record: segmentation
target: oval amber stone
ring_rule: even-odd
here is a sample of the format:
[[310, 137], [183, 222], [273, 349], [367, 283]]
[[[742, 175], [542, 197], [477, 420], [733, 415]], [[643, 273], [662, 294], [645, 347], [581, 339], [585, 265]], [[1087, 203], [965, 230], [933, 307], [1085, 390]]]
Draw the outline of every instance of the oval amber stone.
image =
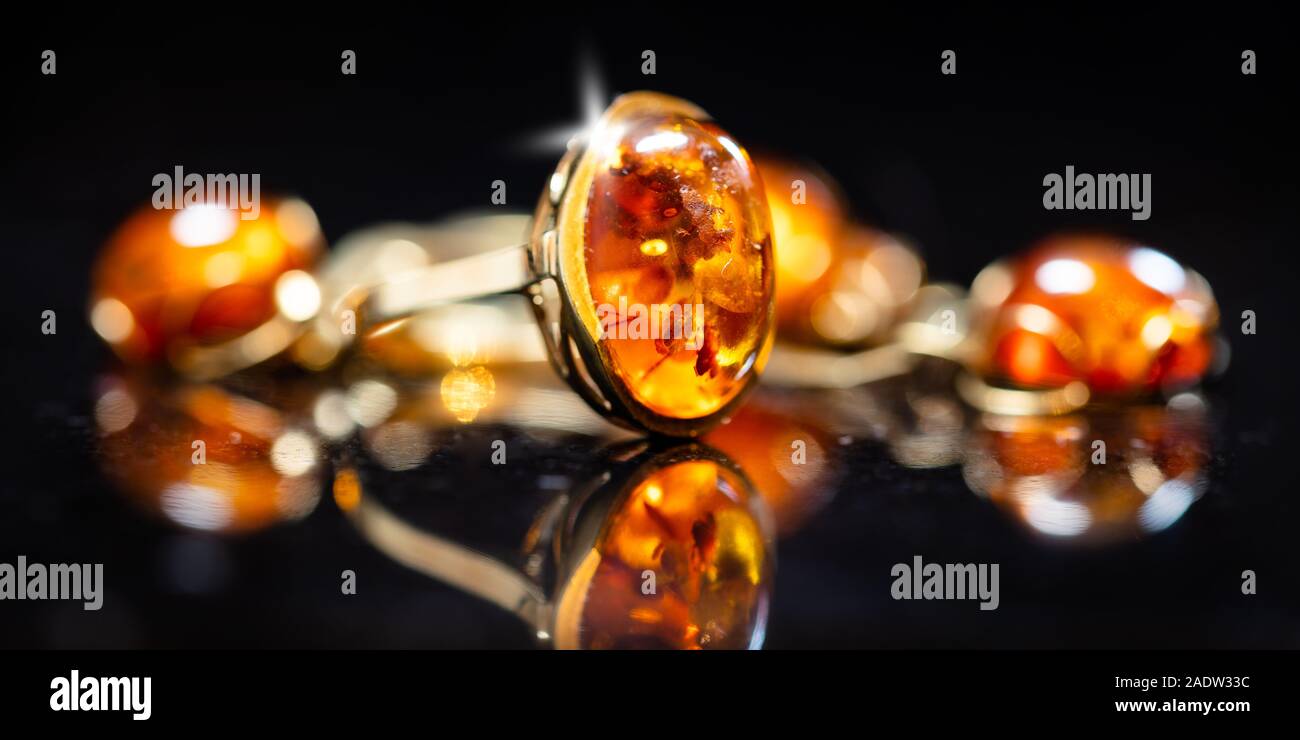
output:
[[740, 392], [761, 369], [770, 340], [773, 315], [773, 253], [770, 218], [761, 180], [746, 152], [719, 127], [676, 112], [635, 106], [620, 116], [617, 105], [611, 118], [594, 138], [586, 156], [596, 162], [585, 210], [583, 266], [599, 325], [599, 339], [613, 374], [637, 403], [669, 418], [694, 419], [717, 413]]
[[[594, 547], [579, 564], [560, 608], [561, 624], [567, 623], [569, 610], [580, 610], [575, 633], [563, 628], [557, 636], [557, 647], [593, 649], [655, 648], [660, 649], [748, 649], [761, 640], [771, 585], [772, 568], [769, 538], [762, 522], [750, 506], [749, 488], [741, 478], [712, 460], [694, 460], [671, 464], [649, 474], [633, 488], [608, 518]], [[643, 590], [647, 571], [655, 573], [654, 590]]]
[[1074, 236], [1054, 239], [1009, 263], [995, 263], [979, 274], [971, 290], [982, 350], [975, 363], [988, 378], [1027, 388], [1055, 388], [1077, 381], [1085, 383], [1094, 394], [1105, 396], [1135, 395], [1161, 388], [1194, 385], [1206, 373], [1213, 355], [1213, 333], [1218, 321], [1218, 308], [1207, 282], [1163, 253], [1110, 238]]
[[112, 235], [99, 256], [93, 270], [90, 308], [93, 327], [124, 360], [153, 361], [165, 358], [182, 346], [208, 346], [244, 335], [282, 312], [298, 321], [320, 304], [314, 281], [302, 271], [311, 267], [324, 244], [314, 212], [304, 202], [293, 200], [279, 202], [264, 198], [255, 218], [243, 219], [240, 212], [201, 204], [171, 211], [144, 207], [128, 218]]

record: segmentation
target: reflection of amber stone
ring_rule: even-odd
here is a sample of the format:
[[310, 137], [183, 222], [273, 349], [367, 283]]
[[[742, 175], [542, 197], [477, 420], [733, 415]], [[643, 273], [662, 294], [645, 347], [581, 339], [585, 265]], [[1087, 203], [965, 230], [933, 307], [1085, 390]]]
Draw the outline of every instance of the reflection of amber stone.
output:
[[984, 416], [979, 419], [970, 438], [964, 472], [967, 483], [1035, 531], [1051, 536], [1108, 540], [1160, 531], [1175, 522], [1205, 489], [1209, 450], [1202, 402], [1184, 394], [1170, 407], [1128, 407], [1067, 416], [1039, 417]]
[[1002, 473], [1012, 478], [1026, 478], [1042, 476], [1072, 479], [1080, 475], [1087, 460], [1084, 438], [1088, 431], [1087, 422], [1078, 416], [1014, 417], [989, 417], [983, 418], [977, 427], [987, 432], [988, 453], [992, 462], [997, 465]]
[[652, 473], [635, 487], [608, 521], [587, 563], [595, 565], [582, 609], [581, 646], [587, 648], [746, 648], [761, 633], [772, 564], [763, 528], [750, 506], [748, 489], [739, 477], [709, 459], [676, 463]]
[[160, 210], [146, 206], [127, 219], [109, 239], [95, 265], [90, 309], [93, 327], [125, 360], [152, 361], [165, 357], [179, 345], [210, 345], [238, 337], [274, 317], [277, 311], [275, 288], [278, 279], [288, 271], [310, 267], [323, 243], [312, 210], [300, 201], [275, 202], [264, 198], [256, 219], [243, 219], [240, 212], [199, 205], [177, 210]]
[[973, 295], [984, 337], [983, 371], [993, 379], [1031, 388], [1061, 387], [1072, 381], [1083, 381], [1098, 395], [1134, 394], [1166, 386], [1184, 386], [1195, 383], [1206, 372], [1212, 357], [1212, 332], [1218, 323], [1218, 308], [1205, 280], [1158, 251], [1103, 238], [1071, 237], [1054, 240], [1011, 263], [990, 265], [975, 281]]
[[829, 464], [825, 433], [811, 427], [793, 416], [768, 407], [760, 394], [737, 412], [728, 423], [712, 430], [703, 440], [720, 450], [742, 467], [773, 515], [778, 535], [784, 536], [797, 530], [805, 521], [824, 507], [834, 495], [833, 470]]
[[[585, 229], [585, 266], [596, 311], [614, 315], [604, 325], [605, 342], [614, 372], [636, 400], [661, 415], [676, 418], [699, 418], [717, 411], [738, 394], [758, 367], [771, 328], [773, 284], [771, 228], [761, 182], [746, 153], [720, 128], [681, 115], [643, 112], [609, 122], [614, 135], [594, 140], [590, 154], [597, 162], [587, 206]], [[649, 335], [640, 330], [633, 312], [645, 312], [650, 330]], [[680, 320], [690, 306], [691, 321]], [[618, 313], [625, 300], [628, 310]], [[703, 315], [692, 315], [701, 306]]]
[[94, 415], [102, 437], [98, 453], [102, 470], [117, 487], [147, 509], [185, 528], [224, 532], [247, 532], [308, 515], [315, 507], [320, 497], [320, 451], [315, 441], [304, 432], [292, 429], [279, 411], [208, 385], [169, 389], [146, 383], [131, 383], [116, 379], [105, 382], [98, 396]]

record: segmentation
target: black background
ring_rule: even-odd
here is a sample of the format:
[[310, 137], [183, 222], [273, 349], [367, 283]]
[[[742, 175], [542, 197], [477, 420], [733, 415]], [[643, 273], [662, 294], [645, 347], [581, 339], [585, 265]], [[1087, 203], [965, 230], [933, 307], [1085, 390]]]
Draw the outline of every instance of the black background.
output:
[[[595, 10], [583, 21], [515, 17], [507, 7], [472, 22], [443, 16], [348, 22], [327, 28], [305, 19], [272, 30], [262, 18], [233, 23], [163, 17], [120, 31], [84, 24], [13, 25], [3, 50], [10, 144], [0, 150], [4, 254], [4, 461], [0, 476], [0, 556], [54, 562], [104, 562], [110, 591], [103, 612], [83, 614], [75, 604], [0, 603], [5, 647], [527, 647], [532, 638], [506, 614], [393, 564], [359, 540], [327, 499], [306, 522], [226, 541], [179, 533], [126, 505], [98, 476], [88, 415], [91, 381], [109, 359], [82, 319], [91, 260], [123, 215], [150, 197], [156, 172], [260, 172], [264, 191], [295, 192], [314, 205], [330, 240], [377, 220], [421, 220], [488, 203], [493, 179], [505, 179], [512, 207], [529, 210], [555, 159], [522, 145], [534, 134], [581, 120], [579, 60], [589, 55], [610, 93], [648, 88], [695, 100], [749, 148], [816, 160], [839, 180], [861, 218], [911, 237], [923, 250], [933, 277], [967, 283], [985, 263], [1057, 230], [1093, 225], [1127, 233], [1169, 252], [1209, 277], [1221, 305], [1234, 360], [1211, 394], [1217, 418], [1212, 488], [1172, 529], [1145, 540], [1098, 549], [1045, 548], [967, 490], [957, 470], [906, 471], [869, 443], [853, 446], [835, 502], [781, 545], [768, 647], [1297, 647], [1300, 641], [1295, 532], [1296, 349], [1294, 44], [1278, 17], [1201, 18], [1189, 11], [1133, 13], [1108, 19], [1026, 18], [1001, 9], [962, 19], [937, 10], [928, 18], [794, 8], [768, 11], [682, 4], [615, 19]], [[911, 604], [888, 599], [888, 567], [919, 552], [932, 562], [1003, 562], [1002, 607], [986, 614], [969, 603]], [[1072, 164], [1080, 171], [1152, 173], [1152, 218], [1140, 223], [1123, 212], [1045, 211], [1041, 178]], [[166, 565], [194, 547], [224, 563], [220, 586], [200, 596], [168, 591]], [[367, 575], [358, 597], [339, 597], [337, 573], [347, 567]], [[1260, 333], [1242, 337], [1234, 316], [1256, 310]], [[39, 75], [40, 50], [58, 51], [58, 76]], [[341, 49], [358, 51], [358, 75], [339, 75]], [[940, 51], [957, 50], [958, 75], [939, 74]], [[1259, 594], [1240, 595], [1240, 571], [1258, 572]], [[461, 467], [445, 458], [428, 473], [453, 482]], [[1241, 50], [1257, 51], [1259, 74], [1241, 75]], [[657, 75], [640, 75], [642, 49], [657, 51]], [[40, 314], [58, 311], [58, 335], [41, 335]], [[496, 496], [491, 479], [466, 482]]]

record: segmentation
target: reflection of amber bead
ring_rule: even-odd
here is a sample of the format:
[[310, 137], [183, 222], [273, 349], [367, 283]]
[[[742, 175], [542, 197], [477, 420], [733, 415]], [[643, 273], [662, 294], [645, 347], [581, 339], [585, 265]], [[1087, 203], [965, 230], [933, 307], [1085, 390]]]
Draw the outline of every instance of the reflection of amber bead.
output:
[[969, 441], [963, 476], [974, 491], [987, 496], [1035, 532], [1056, 537], [1083, 537], [1090, 540], [1108, 540], [1158, 531], [1172, 525], [1203, 492], [1209, 452], [1202, 401], [1188, 394], [1174, 398], [1170, 406], [1128, 407], [1067, 416], [1037, 417], [985, 415], [978, 420]]
[[583, 648], [745, 648], [761, 633], [771, 562], [763, 526], [749, 507], [747, 484], [737, 475], [709, 459], [675, 463], [651, 473], [628, 494], [606, 522], [593, 550], [578, 569], [591, 579], [583, 598], [580, 640]]
[[[610, 122], [611, 135], [591, 142], [597, 164], [586, 209], [584, 263], [594, 305], [612, 318], [603, 327], [612, 370], [638, 402], [660, 414], [675, 418], [699, 418], [720, 410], [745, 387], [748, 377], [758, 371], [771, 330], [773, 282], [771, 225], [761, 183], [746, 153], [722, 129], [678, 114], [648, 113], [643, 110]], [[631, 311], [655, 314], [644, 326], [660, 328], [642, 334]], [[629, 308], [628, 314], [616, 313], [623, 300]], [[690, 306], [691, 321], [680, 320]]]
[[264, 198], [256, 219], [242, 219], [241, 212], [202, 205], [176, 210], [161, 210], [146, 206], [127, 219], [105, 245], [94, 268], [90, 308], [93, 327], [127, 361], [154, 361], [171, 356], [181, 347], [214, 345], [243, 335], [281, 313], [294, 321], [309, 318], [319, 304], [319, 294], [305, 269], [310, 268], [323, 242], [312, 210], [300, 201], [277, 202]]
[[915, 252], [882, 232], [849, 222], [838, 188], [828, 177], [808, 168], [773, 159], [764, 159], [759, 162], [771, 210], [776, 249], [777, 284], [776, 303], [778, 325], [783, 337], [841, 344], [859, 344], [887, 339], [902, 308], [911, 300], [923, 279], [924, 267]]
[[103, 471], [117, 487], [148, 509], [183, 527], [208, 531], [245, 532], [305, 516], [314, 509], [320, 497], [320, 451], [316, 440], [305, 432], [292, 428], [280, 412], [254, 401], [225, 392], [214, 386], [190, 386], [172, 389], [113, 378], [103, 383], [96, 402], [95, 416], [102, 438], [98, 454]]
[[1217, 324], [1218, 308], [1206, 281], [1158, 251], [1101, 237], [1068, 237], [1055, 239], [1013, 262], [993, 264], [979, 275], [972, 290], [984, 350], [978, 361], [985, 375], [1014, 385], [1033, 388], [1059, 387], [1080, 380], [1099, 395], [1132, 395], [1161, 387], [1193, 385], [1206, 372], [1212, 358], [1212, 333]]
[[806, 424], [797, 417], [768, 407], [760, 394], [736, 413], [727, 424], [715, 428], [703, 439], [710, 445], [720, 450], [740, 465], [772, 512], [778, 535], [784, 536], [797, 530], [805, 521], [824, 507], [834, 495], [833, 468], [829, 465], [826, 435]]

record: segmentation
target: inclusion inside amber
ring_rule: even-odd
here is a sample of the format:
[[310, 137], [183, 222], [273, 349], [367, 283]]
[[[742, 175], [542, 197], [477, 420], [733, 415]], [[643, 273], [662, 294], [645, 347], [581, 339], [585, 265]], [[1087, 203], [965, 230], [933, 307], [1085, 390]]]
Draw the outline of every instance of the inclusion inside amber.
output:
[[581, 614], [575, 645], [562, 633], [558, 646], [588, 648], [666, 648], [670, 649], [749, 648], [762, 639], [771, 574], [771, 556], [764, 528], [751, 506], [751, 496], [742, 478], [710, 459], [674, 463], [655, 471], [636, 484], [608, 519], [594, 547], [580, 565], [575, 578]]
[[592, 138], [584, 158], [591, 178], [583, 221], [582, 281], [590, 292], [594, 330], [613, 375], [633, 401], [669, 418], [693, 419], [719, 412], [761, 371], [772, 327], [773, 255], [770, 221], [761, 181], [746, 152], [721, 128], [684, 113], [660, 96], [637, 94], [616, 102]]
[[240, 337], [280, 314], [297, 321], [310, 317], [319, 305], [320, 294], [308, 272], [323, 244], [313, 211], [304, 202], [263, 200], [255, 218], [245, 218], [249, 213], [202, 204], [171, 210], [144, 207], [126, 220], [109, 239], [95, 264], [90, 309], [93, 328], [123, 359], [148, 362], [175, 356], [184, 347], [209, 346]]
[[984, 341], [980, 364], [986, 376], [1017, 386], [1033, 388], [1063, 387], [1073, 381], [1083, 381], [1098, 395], [1135, 395], [1161, 388], [1195, 384], [1210, 367], [1218, 309], [1208, 284], [1198, 275], [1157, 250], [1100, 237], [1064, 237], [1049, 242], [1012, 263], [991, 265], [976, 279], [972, 292]]

